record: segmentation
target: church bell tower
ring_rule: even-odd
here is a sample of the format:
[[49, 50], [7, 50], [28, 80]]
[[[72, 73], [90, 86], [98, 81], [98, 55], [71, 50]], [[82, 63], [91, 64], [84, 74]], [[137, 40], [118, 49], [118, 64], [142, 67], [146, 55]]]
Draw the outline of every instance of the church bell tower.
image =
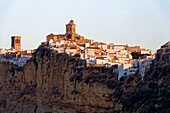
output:
[[76, 25], [75, 25], [73, 20], [69, 20], [71, 21], [66, 25], [66, 33], [67, 39], [75, 40], [76, 32]]
[[16, 52], [20, 51], [21, 49], [21, 36], [12, 36], [11, 39], [11, 48], [14, 48]]

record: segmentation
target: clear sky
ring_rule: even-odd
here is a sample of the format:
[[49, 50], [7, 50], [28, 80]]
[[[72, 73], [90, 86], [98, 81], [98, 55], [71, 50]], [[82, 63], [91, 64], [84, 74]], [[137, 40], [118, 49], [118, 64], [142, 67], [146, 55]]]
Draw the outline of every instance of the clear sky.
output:
[[154, 49], [158, 49], [161, 45], [170, 40], [170, 0], [0, 0], [0, 48], [10, 48], [11, 41], [10, 37], [14, 35], [18, 35], [22, 36], [22, 49], [28, 49], [37, 48], [41, 41], [45, 41], [47, 35], [51, 33], [57, 34], [60, 33], [65, 33], [65, 24], [69, 23], [70, 18], [74, 20], [77, 26], [77, 33], [81, 35], [85, 36], [85, 38], [89, 38], [93, 39], [97, 41], [102, 41], [108, 43], [123, 44], [127, 44], [132, 46], [139, 45], [144, 48]]

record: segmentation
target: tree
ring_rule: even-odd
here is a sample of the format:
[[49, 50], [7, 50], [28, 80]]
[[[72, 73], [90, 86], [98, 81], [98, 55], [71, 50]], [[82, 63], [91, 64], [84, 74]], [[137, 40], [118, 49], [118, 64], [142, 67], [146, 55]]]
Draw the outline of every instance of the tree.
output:
[[140, 52], [132, 52], [131, 54], [133, 59], [140, 59], [138, 58], [142, 55], [141, 54]]

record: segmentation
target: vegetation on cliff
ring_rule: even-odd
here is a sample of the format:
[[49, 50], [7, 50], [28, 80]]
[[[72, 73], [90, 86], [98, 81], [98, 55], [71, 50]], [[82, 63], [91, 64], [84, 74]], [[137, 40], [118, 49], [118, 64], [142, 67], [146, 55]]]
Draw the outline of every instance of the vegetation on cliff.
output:
[[149, 70], [144, 78], [140, 79], [142, 77], [138, 76], [132, 76], [122, 77], [119, 82], [120, 82], [116, 88], [115, 92], [113, 94], [113, 98], [116, 99], [117, 102], [121, 102], [122, 104], [122, 112], [131, 113], [169, 113], [170, 111], [170, 68], [170, 64], [163, 62], [157, 62], [155, 61], [150, 70]]

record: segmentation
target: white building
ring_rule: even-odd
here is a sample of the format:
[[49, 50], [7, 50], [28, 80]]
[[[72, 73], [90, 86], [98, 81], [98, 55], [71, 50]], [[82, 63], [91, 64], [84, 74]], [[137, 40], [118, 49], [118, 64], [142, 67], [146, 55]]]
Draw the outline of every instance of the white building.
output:
[[98, 47], [103, 50], [107, 50], [107, 44], [105, 43], [101, 43], [103, 42], [99, 43]]
[[95, 57], [95, 53], [96, 49], [101, 49], [98, 47], [88, 47], [86, 48], [85, 49], [85, 58], [91, 58]]
[[139, 62], [139, 74], [143, 77], [144, 76], [146, 71], [148, 70], [146, 69], [149, 69], [152, 63], [153, 59], [152, 58], [150, 59], [144, 60]]
[[123, 76], [127, 75], [127, 69], [130, 69], [132, 66], [132, 64], [122, 64], [118, 66], [118, 71], [119, 75], [118, 73], [118, 79], [119, 79]]
[[56, 47], [52, 47], [54, 48], [50, 48], [58, 52], [59, 53], [65, 53], [66, 49], [65, 48], [61, 48], [60, 46], [60, 48]]
[[146, 49], [141, 49], [141, 54], [150, 54], [150, 50]]
[[132, 59], [132, 55], [127, 52], [127, 50], [120, 50], [116, 52], [115, 51], [115, 56], [114, 56], [116, 60], [117, 58], [117, 62], [119, 62], [121, 64], [129, 63], [129, 60]]
[[107, 64], [108, 63], [108, 59], [105, 57], [96, 57], [96, 64]]
[[0, 48], [0, 54], [4, 54], [8, 51], [7, 50]]

